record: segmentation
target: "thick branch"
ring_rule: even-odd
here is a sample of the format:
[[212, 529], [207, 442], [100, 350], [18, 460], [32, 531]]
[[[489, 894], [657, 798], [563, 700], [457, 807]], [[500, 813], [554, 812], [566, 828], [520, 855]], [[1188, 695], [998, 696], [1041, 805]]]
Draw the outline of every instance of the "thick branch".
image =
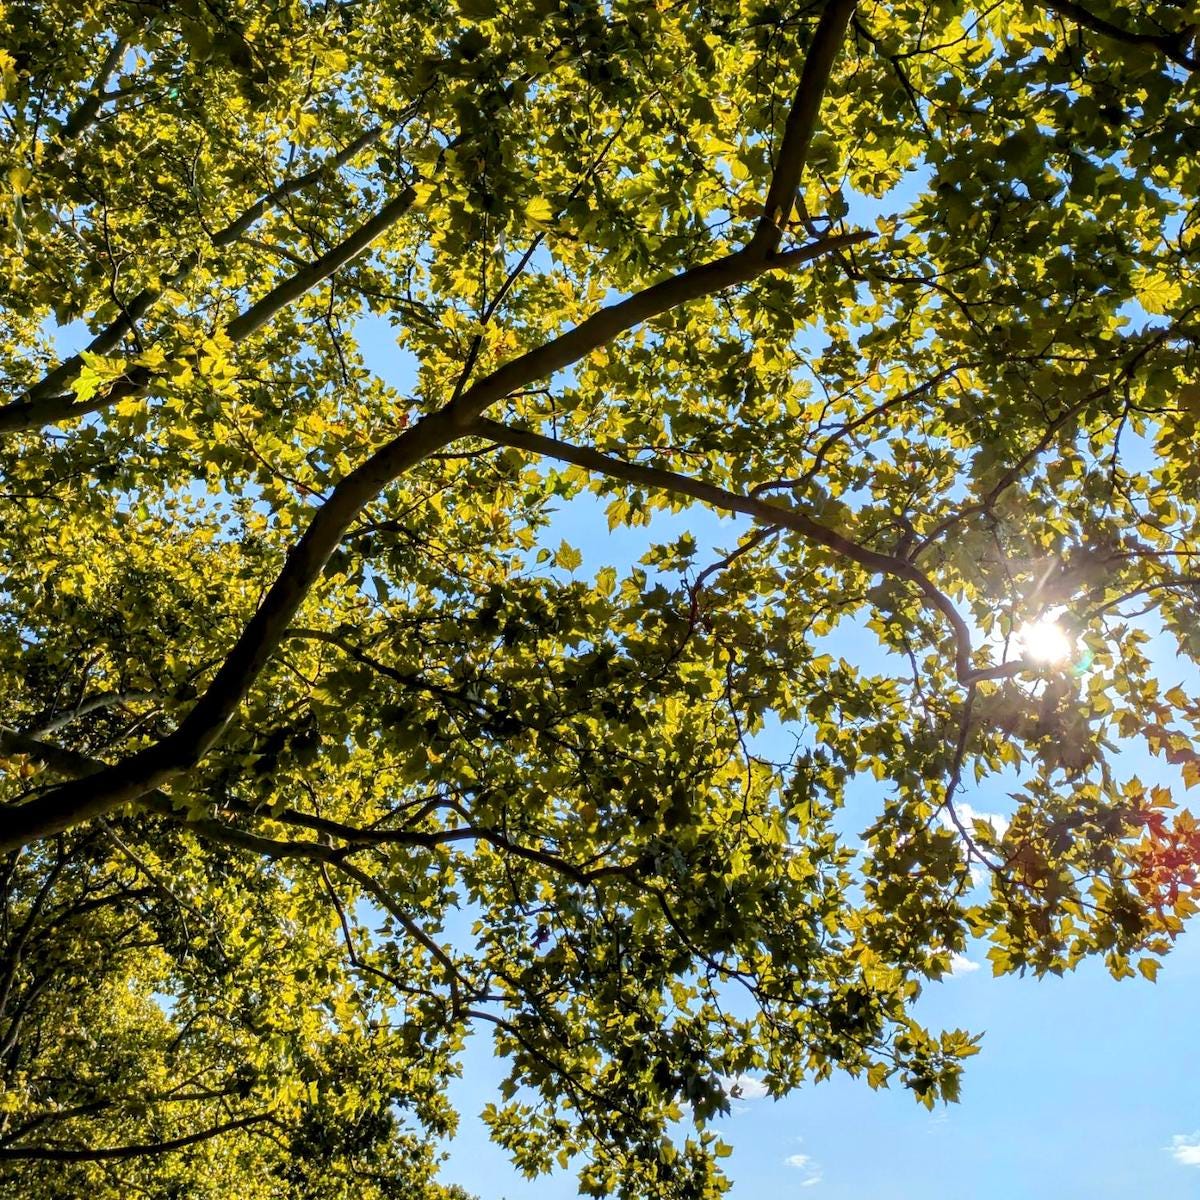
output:
[[786, 123], [778, 158], [765, 202], [763, 215], [748, 248], [752, 255], [766, 255], [777, 249], [792, 211], [820, 109], [836, 58], [858, 0], [827, 0], [803, 66], [801, 76]]
[[105, 89], [109, 80], [121, 63], [129, 47], [132, 34], [126, 34], [117, 38], [105, 58], [85, 98], [66, 120], [59, 135], [60, 144], [64, 145], [76, 138], [95, 122], [100, 109], [106, 98]]
[[[252, 850], [270, 858], [299, 858], [326, 859], [333, 853], [329, 845], [314, 842], [288, 843], [274, 841], [225, 825], [219, 821], [203, 819], [189, 821], [176, 811], [170, 797], [155, 789], [140, 797], [138, 802], [141, 807], [174, 821], [198, 835], [238, 848]], [[0, 756], [23, 755], [41, 763], [50, 770], [82, 785], [111, 767], [104, 761], [48, 742], [39, 737], [0, 726]], [[25, 805], [5, 811], [6, 834], [11, 822], [20, 822]]]
[[449, 410], [460, 431], [493, 403], [539, 379], [543, 379], [572, 364], [637, 325], [690, 302], [741, 283], [748, 282], [774, 269], [788, 269], [803, 265], [832, 252], [870, 240], [873, 234], [859, 232], [824, 238], [784, 254], [756, 258], [746, 249], [679, 273], [597, 313], [548, 343], [507, 363], [463, 393]]
[[370, 456], [335, 487], [289, 555], [280, 573], [203, 695], [176, 731], [155, 744], [85, 780], [67, 783], [10, 812], [0, 841], [0, 853], [97, 817], [150, 792], [191, 767], [214, 745], [285, 634], [295, 614], [358, 513], [388, 485], [424, 459], [470, 431], [473, 419], [506, 395], [575, 362], [640, 323], [692, 300], [764, 274], [779, 265], [792, 267], [871, 236], [861, 233], [824, 239], [783, 255], [755, 261], [743, 251], [683, 272], [603, 310], [543, 346], [505, 364], [438, 411], [428, 415]]

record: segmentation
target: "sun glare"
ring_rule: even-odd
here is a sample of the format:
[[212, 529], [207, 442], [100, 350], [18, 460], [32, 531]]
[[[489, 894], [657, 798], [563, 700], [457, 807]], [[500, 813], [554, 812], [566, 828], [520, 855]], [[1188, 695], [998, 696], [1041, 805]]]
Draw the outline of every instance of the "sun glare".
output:
[[1038, 663], [1053, 664], [1065, 662], [1072, 656], [1075, 648], [1074, 641], [1054, 618], [1044, 618], [1024, 625], [1018, 636], [1018, 642], [1023, 657]]

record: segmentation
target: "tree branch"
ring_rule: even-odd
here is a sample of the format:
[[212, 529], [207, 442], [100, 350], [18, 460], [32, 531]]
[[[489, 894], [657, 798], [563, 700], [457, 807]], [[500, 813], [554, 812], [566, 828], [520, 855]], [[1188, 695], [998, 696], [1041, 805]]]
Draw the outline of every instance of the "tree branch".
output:
[[827, 254], [869, 240], [874, 236], [866, 231], [823, 238], [783, 254], [754, 257], [747, 248], [711, 262], [690, 268], [594, 314], [567, 332], [509, 362], [464, 392], [447, 410], [461, 432], [466, 430], [474, 418], [495, 402], [538, 379], [549, 377], [638, 325], [692, 301], [749, 281], [774, 269], [789, 269], [808, 263]]
[[1006, 490], [1015, 484], [1027, 467], [1046, 451], [1056, 435], [1088, 405], [1111, 390], [1113, 384], [1106, 384], [1093, 390], [1065, 408], [1045, 429], [1035, 444], [1022, 454], [1012, 466], [1006, 469], [982, 498], [950, 513], [914, 546], [912, 553], [914, 559], [923, 554], [929, 547], [938, 543], [948, 531], [972, 516], [990, 511]]
[[[408, 187], [346, 239], [280, 283], [226, 325], [224, 333], [234, 343], [244, 340], [268, 323], [274, 316], [365, 250], [375, 240], [410, 210], [416, 192]], [[45, 394], [47, 381], [65, 382], [82, 367], [82, 356], [72, 356], [23, 397], [0, 408], [0, 435], [63, 421], [105, 408], [119, 401], [143, 394], [155, 376], [144, 368], [134, 368], [112, 386], [86, 401], [80, 401], [74, 393]], [[120, 327], [112, 345], [161, 293], [143, 292], [112, 326], [92, 342], [93, 346], [109, 339], [111, 331]]]
[[1117, 25], [1097, 15], [1073, 0], [1040, 0], [1043, 7], [1071, 20], [1097, 34], [1122, 44], [1153, 49], [1161, 53], [1172, 62], [1190, 71], [1200, 70], [1200, 58], [1196, 57], [1195, 52], [1188, 53], [1188, 41], [1196, 37], [1196, 28], [1192, 25], [1190, 38], [1185, 33], [1166, 34], [1140, 33]]
[[403, 191], [341, 243], [328, 251], [313, 263], [282, 282], [226, 326], [226, 335], [235, 342], [245, 339], [268, 323], [275, 315], [358, 255], [409, 211], [416, 194], [414, 188], [406, 187]]
[[334, 865], [339, 871], [355, 881], [419, 943], [443, 967], [450, 992], [452, 1015], [457, 1018], [463, 1012], [460, 985], [465, 983], [447, 952], [432, 939], [396, 902], [389, 891], [364, 871], [352, 864], [338, 861]]
[[107, 766], [101, 760], [46, 742], [35, 736], [0, 725], [0, 757], [9, 757], [19, 755], [33, 758], [58, 773], [71, 778], [77, 778], [97, 773]]
[[814, 454], [812, 463], [800, 476], [790, 479], [771, 480], [755, 485], [749, 495], [756, 497], [767, 491], [786, 488], [791, 489], [802, 488], [815, 479], [820, 472], [829, 453], [840, 440], [876, 418], [884, 415], [896, 408], [922, 397], [958, 371], [977, 367], [977, 363], [957, 363], [945, 368], [929, 379], [876, 405], [855, 417], [837, 426], [824, 440]]
[[1056, 436], [1091, 404], [1114, 390], [1119, 383], [1129, 381], [1145, 358], [1170, 338], [1177, 328], [1177, 322], [1165, 327], [1148, 330], [1146, 339], [1112, 377], [1109, 381], [1092, 389], [1064, 408], [1062, 412], [1049, 423], [1036, 442], [1005, 470], [982, 498], [947, 515], [913, 547], [911, 557], [915, 560], [953, 528], [970, 517], [990, 511], [1003, 493], [1016, 483], [1028, 466], [1047, 450]]
[[[323, 176], [339, 169], [382, 136], [383, 126], [375, 126], [354, 139], [341, 151], [305, 174], [283, 182], [260, 198], [233, 221], [211, 236], [211, 248], [220, 249], [235, 242], [270, 209], [279, 207], [284, 200], [303, 190]], [[136, 321], [145, 316], [166, 290], [182, 283], [202, 260], [202, 250], [196, 250], [187, 255], [160, 287], [144, 289], [124, 306], [121, 313], [91, 340], [84, 352], [104, 356], [114, 349]], [[26, 404], [56, 396], [79, 374], [84, 365], [82, 354], [75, 354], [64, 360], [24, 393], [18, 402]], [[10, 405], [0, 409], [1, 416]]]
[[822, 102], [831, 75], [834, 62], [844, 39], [858, 0], [827, 0], [803, 66], [802, 72], [787, 120], [777, 162], [764, 204], [763, 215], [747, 249], [752, 256], [770, 255], [778, 246], [792, 211]]
[[31, 1160], [57, 1162], [93, 1162], [118, 1159], [125, 1159], [172, 1152], [226, 1133], [245, 1128], [272, 1119], [265, 1113], [229, 1121], [192, 1134], [173, 1139], [156, 1142], [94, 1149], [62, 1147], [58, 1146], [0, 1147], [0, 1160]]
[[[591, 316], [577, 326], [505, 364], [377, 450], [339, 482], [315, 515], [205, 692], [178, 728], [155, 744], [86, 779], [67, 783], [12, 811], [0, 839], [0, 854], [106, 813], [151, 792], [194, 765], [214, 745], [285, 634], [289, 624], [358, 513], [389, 484], [417, 464], [470, 431], [473, 421], [495, 402], [574, 363], [635, 326], [693, 300], [751, 280], [774, 269], [790, 269], [872, 237], [865, 232], [826, 237], [781, 255], [773, 252], [779, 240], [759, 239], [761, 228], [742, 250], [685, 270]], [[854, 6], [854, 0], [831, 0], [819, 26], [803, 75], [779, 167], [785, 181], [798, 175], [833, 59]], [[261, 317], [266, 297], [239, 318], [249, 331]], [[933, 589], [962, 629], [961, 620], [947, 599]], [[0, 433], [5, 430], [5, 410], [0, 408]]]
[[548, 343], [510, 361], [376, 451], [336, 485], [288, 556], [281, 571], [202, 696], [176, 730], [153, 745], [83, 780], [66, 783], [11, 811], [0, 839], [0, 854], [104, 814], [158, 788], [194, 765], [217, 741], [283, 637], [309, 591], [359, 512], [389, 484], [421, 461], [472, 430], [472, 423], [486, 408], [511, 392], [573, 363], [638, 324], [689, 301], [754, 278], [781, 265], [791, 268], [872, 236], [865, 232], [822, 239], [789, 253], [755, 261], [742, 251], [685, 271], [601, 311]]
[[[282, 842], [269, 839], [208, 819], [189, 820], [177, 811], [170, 797], [162, 791], [151, 790], [136, 799], [140, 807], [170, 820], [200, 836], [238, 848], [250, 850], [272, 859], [291, 858], [326, 860], [334, 853], [330, 845], [317, 842]], [[71, 780], [81, 788], [88, 786], [89, 781], [111, 769], [110, 765], [91, 756], [67, 749], [33, 736], [0, 725], [0, 756], [24, 755], [42, 763], [51, 770]], [[5, 832], [0, 835], [0, 843], [13, 850], [17, 846], [8, 844], [6, 835], [11, 827], [19, 826], [25, 812], [34, 802], [5, 810]]]
[[160, 693], [152, 691], [131, 690], [127, 692], [99, 693], [83, 699], [76, 705], [56, 715], [48, 717], [33, 728], [26, 731], [30, 737], [39, 737], [57, 731], [90, 713], [137, 702], [153, 702], [160, 701], [165, 697]]
[[[462, 827], [431, 832], [402, 829], [363, 828], [289, 809], [270, 814], [270, 820], [316, 832], [322, 841], [280, 841], [208, 818], [188, 819], [176, 810], [169, 796], [158, 790], [138, 798], [136, 805], [170, 821], [198, 837], [257, 854], [272, 860], [296, 859], [341, 865], [348, 852], [391, 845], [427, 849], [468, 841], [482, 841], [503, 852], [542, 865], [578, 884], [590, 884], [606, 878], [625, 876], [635, 864], [613, 864], [586, 869], [548, 851], [516, 843], [499, 830], [471, 825], [469, 815], [452, 801], [448, 803], [466, 822]], [[92, 778], [109, 764], [0, 726], [0, 755], [22, 754], [42, 762], [51, 769], [74, 779]], [[229, 806], [248, 818], [256, 815], [249, 806]], [[136, 864], [154, 879], [143, 863], [133, 855]], [[130, 856], [134, 853], [117, 840], [121, 849]]]
[[659, 468], [632, 463], [539, 434], [506, 426], [484, 418], [477, 418], [471, 430], [479, 436], [518, 449], [568, 462], [583, 468], [643, 486], [689, 496], [720, 510], [743, 513], [769, 526], [784, 526], [875, 573], [904, 579], [915, 584], [927, 602], [948, 620], [955, 644], [955, 673], [961, 684], [1015, 674], [1026, 665], [1019, 662], [981, 669], [973, 668], [970, 634], [965, 622], [948, 597], [937, 588], [924, 573], [907, 560], [872, 550], [821, 524], [799, 510], [730, 491], [719, 486]]
[[108, 81], [123, 59], [129, 47], [133, 34], [128, 32], [116, 39], [105, 58], [85, 98], [66, 120], [60, 134], [61, 147], [79, 136], [95, 121], [101, 107], [107, 98], [105, 92]]

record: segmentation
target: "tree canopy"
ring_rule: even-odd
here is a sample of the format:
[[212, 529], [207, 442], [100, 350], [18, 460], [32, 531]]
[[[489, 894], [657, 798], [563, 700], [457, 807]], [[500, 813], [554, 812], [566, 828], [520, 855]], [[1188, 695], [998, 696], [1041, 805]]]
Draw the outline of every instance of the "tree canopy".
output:
[[[975, 937], [998, 972], [1060, 972], [1099, 955], [1116, 976], [1153, 972], [1195, 906], [1200, 830], [1172, 796], [1200, 779], [1194, 674], [1159, 681], [1149, 642], [1196, 663], [1200, 384], [1200, 43], [1185, 0], [860, 0], [6, 0], [0, 7], [0, 855], [0, 1196], [439, 1197], [437, 1147], [457, 1121], [444, 1092], [471, 1031], [493, 1038], [510, 1074], [483, 1118], [521, 1171], [572, 1168], [587, 1195], [705, 1198], [725, 1189], [712, 1119], [729, 1108], [730, 1081], [751, 1072], [776, 1096], [836, 1071], [952, 1101], [975, 1035], [922, 1028], [911, 1003]], [[1007, 824], [973, 821], [961, 798], [977, 785], [1012, 796]], [[613, 561], [607, 533], [630, 526], [647, 540], [641, 562]], [[1132, 778], [1119, 750], [1137, 741], [1161, 758], [1158, 778]], [[566, 504], [588, 524], [587, 563], [554, 524]], [[381, 374], [363, 348], [384, 327], [396, 348]]]

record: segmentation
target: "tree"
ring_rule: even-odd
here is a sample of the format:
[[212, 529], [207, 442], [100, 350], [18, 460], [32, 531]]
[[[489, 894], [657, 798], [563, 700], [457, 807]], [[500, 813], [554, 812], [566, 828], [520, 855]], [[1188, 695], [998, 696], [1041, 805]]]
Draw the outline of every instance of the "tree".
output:
[[[4, 903], [0, 968], [0, 1195], [436, 1196], [436, 1139], [455, 1125], [443, 1088], [469, 1030], [489, 1029], [512, 1071], [485, 1120], [523, 1171], [573, 1165], [587, 1194], [697, 1198], [723, 1190], [711, 1118], [728, 1108], [729, 1078], [757, 1071], [775, 1096], [838, 1069], [949, 1101], [975, 1037], [920, 1028], [909, 1005], [971, 937], [987, 939], [996, 971], [1060, 972], [1097, 953], [1117, 976], [1153, 971], [1195, 906], [1200, 835], [1167, 786], [1125, 777], [1117, 748], [1139, 738], [1194, 785], [1200, 702], [1159, 682], [1145, 643], [1160, 632], [1196, 663], [1199, 163], [1197, 30], [1184, 3], [704, 0], [681, 5], [527, 0], [9, 0], [4, 5], [0, 508]], [[596, 569], [546, 530], [558, 506], [582, 496], [599, 527], [645, 527], [652, 546], [638, 565]], [[971, 820], [954, 798], [988, 777], [1015, 795], [1006, 829]], [[404, 390], [367, 369], [359, 337], [387, 323]], [[880, 648], [854, 662], [828, 649], [839, 627]], [[847, 793], [876, 801], [860, 847]], [[664, 513], [685, 514], [691, 534], [658, 535]], [[714, 536], [706, 510], [740, 518]], [[1039, 656], [1030, 626], [1062, 644]]]

